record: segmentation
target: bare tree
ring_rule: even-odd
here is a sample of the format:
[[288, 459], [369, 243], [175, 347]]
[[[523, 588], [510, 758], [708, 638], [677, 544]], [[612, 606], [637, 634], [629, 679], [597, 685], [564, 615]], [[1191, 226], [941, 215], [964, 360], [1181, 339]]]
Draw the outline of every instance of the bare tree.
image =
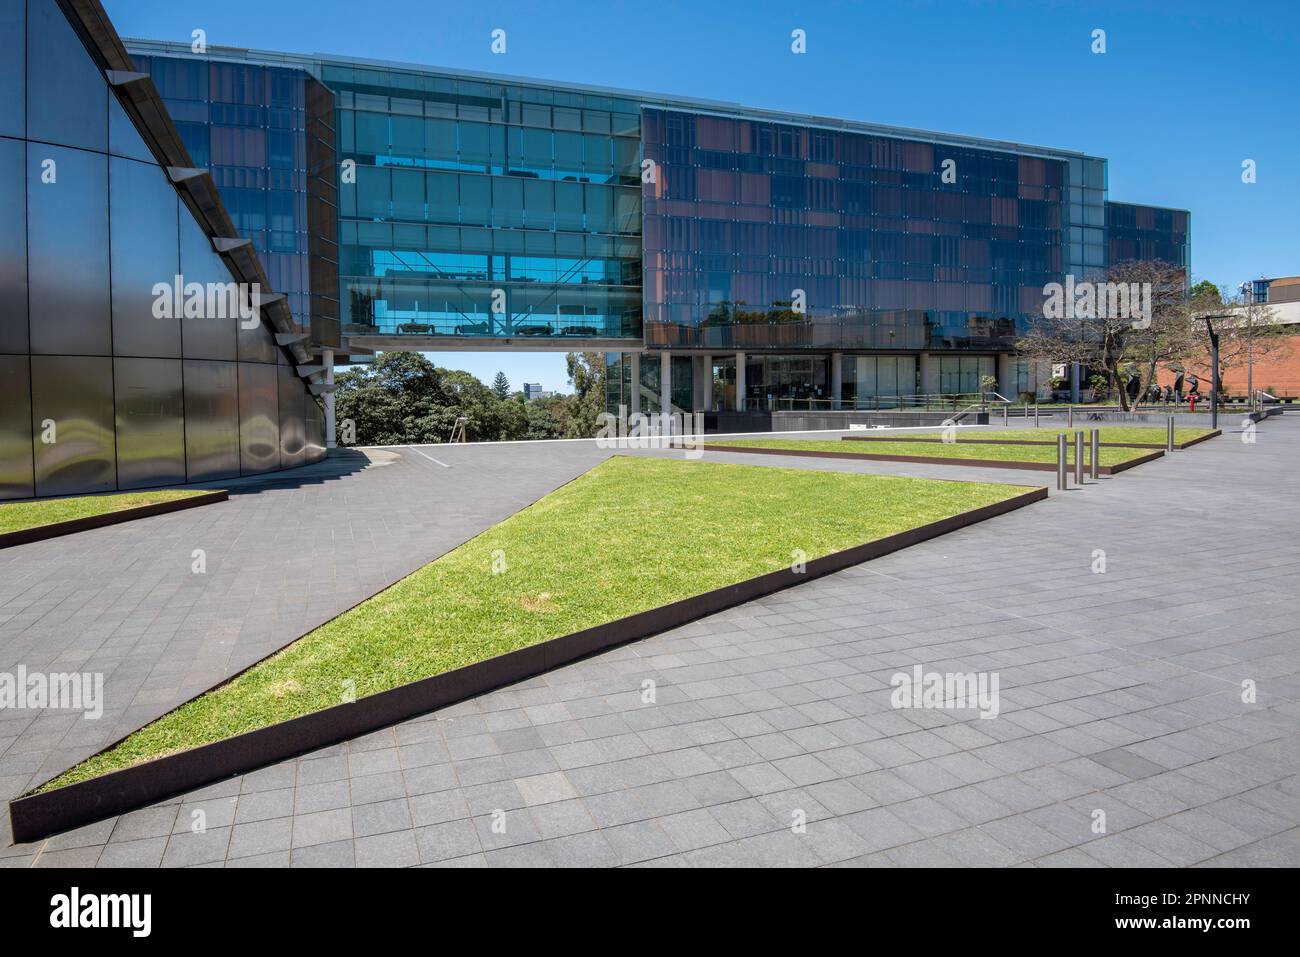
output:
[[1116, 263], [1101, 282], [1067, 282], [1063, 288], [1054, 284], [1045, 288], [1043, 317], [1036, 321], [1029, 334], [1018, 341], [1017, 350], [1025, 357], [1052, 362], [1073, 362], [1102, 370], [1125, 412], [1131, 408], [1126, 385], [1133, 376], [1138, 376], [1138, 396], [1144, 395], [1162, 365], [1181, 361], [1198, 350], [1197, 334], [1188, 321], [1186, 276], [1183, 269], [1155, 260]]

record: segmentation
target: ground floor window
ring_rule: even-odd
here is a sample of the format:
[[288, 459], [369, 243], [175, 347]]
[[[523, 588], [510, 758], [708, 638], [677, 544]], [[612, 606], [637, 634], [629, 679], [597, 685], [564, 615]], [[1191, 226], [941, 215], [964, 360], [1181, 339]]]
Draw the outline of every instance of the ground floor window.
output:
[[981, 381], [984, 376], [996, 376], [996, 359], [992, 356], [943, 356], [938, 359], [940, 363], [939, 388], [940, 393], [946, 395], [979, 393], [981, 389]]

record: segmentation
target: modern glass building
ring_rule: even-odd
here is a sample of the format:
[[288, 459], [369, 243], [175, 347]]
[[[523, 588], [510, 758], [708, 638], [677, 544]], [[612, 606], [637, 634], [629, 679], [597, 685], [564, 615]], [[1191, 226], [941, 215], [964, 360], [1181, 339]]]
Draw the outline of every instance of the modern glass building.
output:
[[206, 156], [222, 195], [292, 299], [294, 315], [325, 362], [390, 349], [547, 349], [606, 353], [609, 405], [648, 410], [746, 410], [862, 407], [920, 394], [975, 393], [989, 375], [1006, 396], [1043, 389], [1038, 370], [1014, 357], [1013, 344], [1041, 312], [1046, 283], [1098, 277], [1113, 259], [1154, 256], [1188, 267], [1188, 213], [1107, 202], [1107, 161], [1080, 152], [742, 107], [736, 104], [343, 58], [128, 40], [137, 68], [151, 75], [193, 156]]
[[[228, 478], [305, 464], [325, 455], [324, 383], [282, 296], [231, 222], [211, 176], [196, 168], [146, 76], [137, 74], [97, 1], [7, 0], [0, 7], [0, 499], [103, 491]], [[159, 309], [158, 285], [172, 286], [178, 275], [204, 289], [234, 289], [253, 320], [232, 311], [218, 317], [203, 306], [192, 311]]]
[[[337, 186], [339, 356], [395, 348], [601, 351], [608, 356], [608, 405], [651, 410], [764, 410], [789, 407], [848, 408], [919, 394], [976, 393], [986, 375], [1008, 396], [1044, 387], [1035, 368], [1013, 357], [1014, 342], [1040, 313], [1046, 283], [1100, 276], [1114, 257], [1157, 255], [1188, 267], [1188, 213], [1106, 203], [1106, 161], [1084, 153], [746, 108], [735, 104], [359, 60], [213, 47], [198, 55], [184, 44], [131, 40], [128, 46], [155, 82], [194, 152], [238, 141], [245, 179], [304, 155], [276, 130], [300, 129], [286, 120], [232, 109], [231, 69], [261, 91], [296, 74], [333, 98]], [[293, 204], [273, 187], [248, 201], [259, 225]], [[304, 272], [325, 274], [309, 257]]]

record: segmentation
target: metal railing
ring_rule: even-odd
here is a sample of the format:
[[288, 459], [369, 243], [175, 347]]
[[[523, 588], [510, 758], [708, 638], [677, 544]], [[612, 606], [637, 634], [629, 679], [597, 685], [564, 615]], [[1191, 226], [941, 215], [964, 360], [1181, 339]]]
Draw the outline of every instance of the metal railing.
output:
[[896, 396], [882, 395], [838, 400], [820, 397], [787, 397], [771, 396], [765, 399], [746, 399], [746, 411], [949, 411], [961, 416], [973, 411], [988, 411], [992, 408], [1011, 406], [1011, 401], [995, 392], [976, 393], [900, 395]]

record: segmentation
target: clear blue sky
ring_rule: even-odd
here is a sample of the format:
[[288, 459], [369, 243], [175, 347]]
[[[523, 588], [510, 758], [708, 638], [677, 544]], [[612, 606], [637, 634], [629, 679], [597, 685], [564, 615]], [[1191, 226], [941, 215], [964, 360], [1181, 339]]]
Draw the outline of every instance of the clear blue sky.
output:
[[[862, 3], [716, 2], [499, 2], [488, 0], [103, 0], [122, 35], [188, 41], [193, 28], [206, 29], [209, 43], [301, 52], [325, 52], [736, 101], [751, 105], [1075, 149], [1109, 159], [1110, 199], [1191, 208], [1193, 275], [1232, 287], [1248, 277], [1300, 274], [1300, 6], [1290, 2], [1180, 2], [1176, 0]], [[514, 384], [539, 380], [549, 389], [567, 389], [562, 354], [451, 354], [434, 357], [488, 379], [501, 367]], [[488, 47], [494, 27], [507, 30], [507, 53], [494, 56]], [[807, 54], [790, 53], [790, 32], [807, 31]], [[1107, 53], [1091, 53], [1091, 31], [1105, 29]], [[1241, 183], [1242, 160], [1256, 160], [1257, 183]]]

